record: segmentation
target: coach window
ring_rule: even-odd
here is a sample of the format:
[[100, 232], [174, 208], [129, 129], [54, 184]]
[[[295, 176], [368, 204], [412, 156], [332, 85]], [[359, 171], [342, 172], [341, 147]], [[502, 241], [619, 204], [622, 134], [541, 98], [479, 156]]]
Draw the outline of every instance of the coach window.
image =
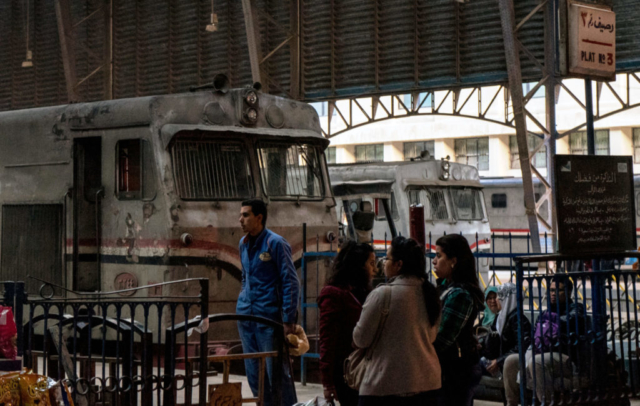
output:
[[156, 190], [153, 167], [152, 151], [149, 142], [141, 139], [133, 139], [129, 140], [121, 140], [116, 143], [116, 194], [119, 200], [153, 200], [156, 194]]
[[425, 221], [449, 220], [449, 212], [445, 194], [446, 193], [444, 188], [420, 187], [415, 187], [407, 190], [407, 195], [410, 205], [417, 204], [423, 205], [424, 209], [424, 215]]
[[496, 193], [491, 195], [491, 204], [492, 208], [506, 208], [507, 206], [507, 195], [503, 193]]

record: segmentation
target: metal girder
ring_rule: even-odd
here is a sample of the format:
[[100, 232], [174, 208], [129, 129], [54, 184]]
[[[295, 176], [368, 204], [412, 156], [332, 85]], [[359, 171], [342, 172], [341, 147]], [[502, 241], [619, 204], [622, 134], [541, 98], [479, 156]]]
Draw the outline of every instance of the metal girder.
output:
[[[275, 19], [267, 11], [257, 8], [254, 0], [242, 0], [242, 4], [250, 63], [253, 81], [261, 83], [266, 93], [272, 87], [294, 99], [300, 99], [301, 66], [300, 61], [300, 19], [301, 9], [300, 0], [291, 0], [289, 27], [285, 27]], [[285, 46], [289, 46], [290, 56], [290, 77], [291, 82], [289, 92], [270, 76], [264, 65], [270, 58]], [[270, 27], [274, 27], [286, 36], [270, 49], [263, 58], [262, 53], [262, 43], [260, 25], [260, 16], [267, 22], [266, 32], [269, 33]]]
[[76, 90], [75, 82], [77, 82], [75, 52], [75, 36], [73, 33], [73, 26], [71, 23], [71, 10], [69, 0], [55, 0], [55, 6], [58, 25], [59, 40], [60, 44], [66, 83], [68, 102], [75, 102], [80, 100], [79, 96]]
[[[72, 22], [70, 0], [55, 0], [55, 6], [59, 37], [67, 91], [68, 102], [77, 102], [82, 100], [78, 90], [79, 86], [102, 70], [104, 73], [104, 99], [113, 99], [113, 0], [99, 0], [103, 4], [76, 23]], [[77, 41], [75, 33], [78, 28], [88, 23], [101, 14], [105, 20], [105, 48], [102, 56], [98, 55], [87, 45]], [[76, 65], [76, 56], [80, 49], [96, 61], [99, 65], [84, 77], [78, 80]]]
[[536, 213], [536, 206], [532, 175], [532, 167], [528, 147], [528, 137], [524, 96], [522, 89], [522, 81], [519, 49], [523, 46], [517, 42], [514, 5], [512, 0], [499, 0], [501, 21], [510, 91], [512, 102], [519, 156], [521, 167], [525, 207], [531, 235], [532, 249], [534, 253], [541, 253], [541, 249], [539, 236], [538, 217]]

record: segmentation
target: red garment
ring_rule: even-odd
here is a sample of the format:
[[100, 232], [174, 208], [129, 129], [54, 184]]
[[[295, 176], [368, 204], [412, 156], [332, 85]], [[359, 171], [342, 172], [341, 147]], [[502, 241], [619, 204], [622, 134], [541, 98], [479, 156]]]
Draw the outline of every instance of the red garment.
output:
[[318, 299], [318, 303], [320, 311], [320, 322], [319, 326], [320, 340], [320, 368], [322, 384], [326, 387], [338, 387], [343, 381], [343, 367], [344, 361], [353, 350], [352, 342], [353, 331], [360, 317], [362, 309], [362, 304], [348, 289], [334, 286], [325, 286], [322, 290]]

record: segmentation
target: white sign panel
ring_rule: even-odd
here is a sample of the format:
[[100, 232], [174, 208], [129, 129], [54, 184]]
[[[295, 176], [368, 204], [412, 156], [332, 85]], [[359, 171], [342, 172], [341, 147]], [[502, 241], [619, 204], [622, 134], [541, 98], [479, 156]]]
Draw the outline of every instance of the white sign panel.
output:
[[596, 79], [615, 79], [615, 46], [616, 28], [615, 13], [609, 10], [589, 5], [574, 3], [569, 3], [569, 73], [590, 77]]

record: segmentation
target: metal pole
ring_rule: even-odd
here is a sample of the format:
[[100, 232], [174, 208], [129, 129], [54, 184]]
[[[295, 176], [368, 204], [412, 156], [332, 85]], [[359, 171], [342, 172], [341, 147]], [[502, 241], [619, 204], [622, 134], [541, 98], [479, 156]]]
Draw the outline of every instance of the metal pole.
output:
[[519, 156], [521, 166], [525, 205], [530, 231], [532, 235], [532, 246], [535, 253], [541, 252], [539, 227], [536, 212], [536, 207], [528, 145], [528, 139], [523, 92], [519, 51], [515, 36], [515, 12], [512, 0], [499, 0], [499, 4], [505, 51], [505, 55], [509, 80], [509, 87], [512, 101]]
[[588, 155], [595, 155], [595, 137], [594, 126], [593, 105], [592, 84], [591, 79], [587, 78], [585, 81], [585, 103], [587, 131], [587, 139]]
[[[552, 246], [555, 251], [557, 245], [557, 229], [555, 197], [554, 161], [556, 153], [556, 142], [557, 138], [556, 119], [556, 88], [558, 84], [558, 80], [556, 76], [557, 62], [558, 64], [557, 52], [559, 45], [556, 20], [558, 5], [556, 1], [549, 1], [545, 10], [545, 75], [547, 79], [545, 86], [546, 116], [546, 127], [549, 134], [545, 134], [545, 141], [547, 161], [547, 180], [550, 189], [550, 193], [547, 198], [548, 204], [548, 213], [547, 222], [551, 225], [552, 241]], [[547, 243], [545, 235], [545, 253]]]

